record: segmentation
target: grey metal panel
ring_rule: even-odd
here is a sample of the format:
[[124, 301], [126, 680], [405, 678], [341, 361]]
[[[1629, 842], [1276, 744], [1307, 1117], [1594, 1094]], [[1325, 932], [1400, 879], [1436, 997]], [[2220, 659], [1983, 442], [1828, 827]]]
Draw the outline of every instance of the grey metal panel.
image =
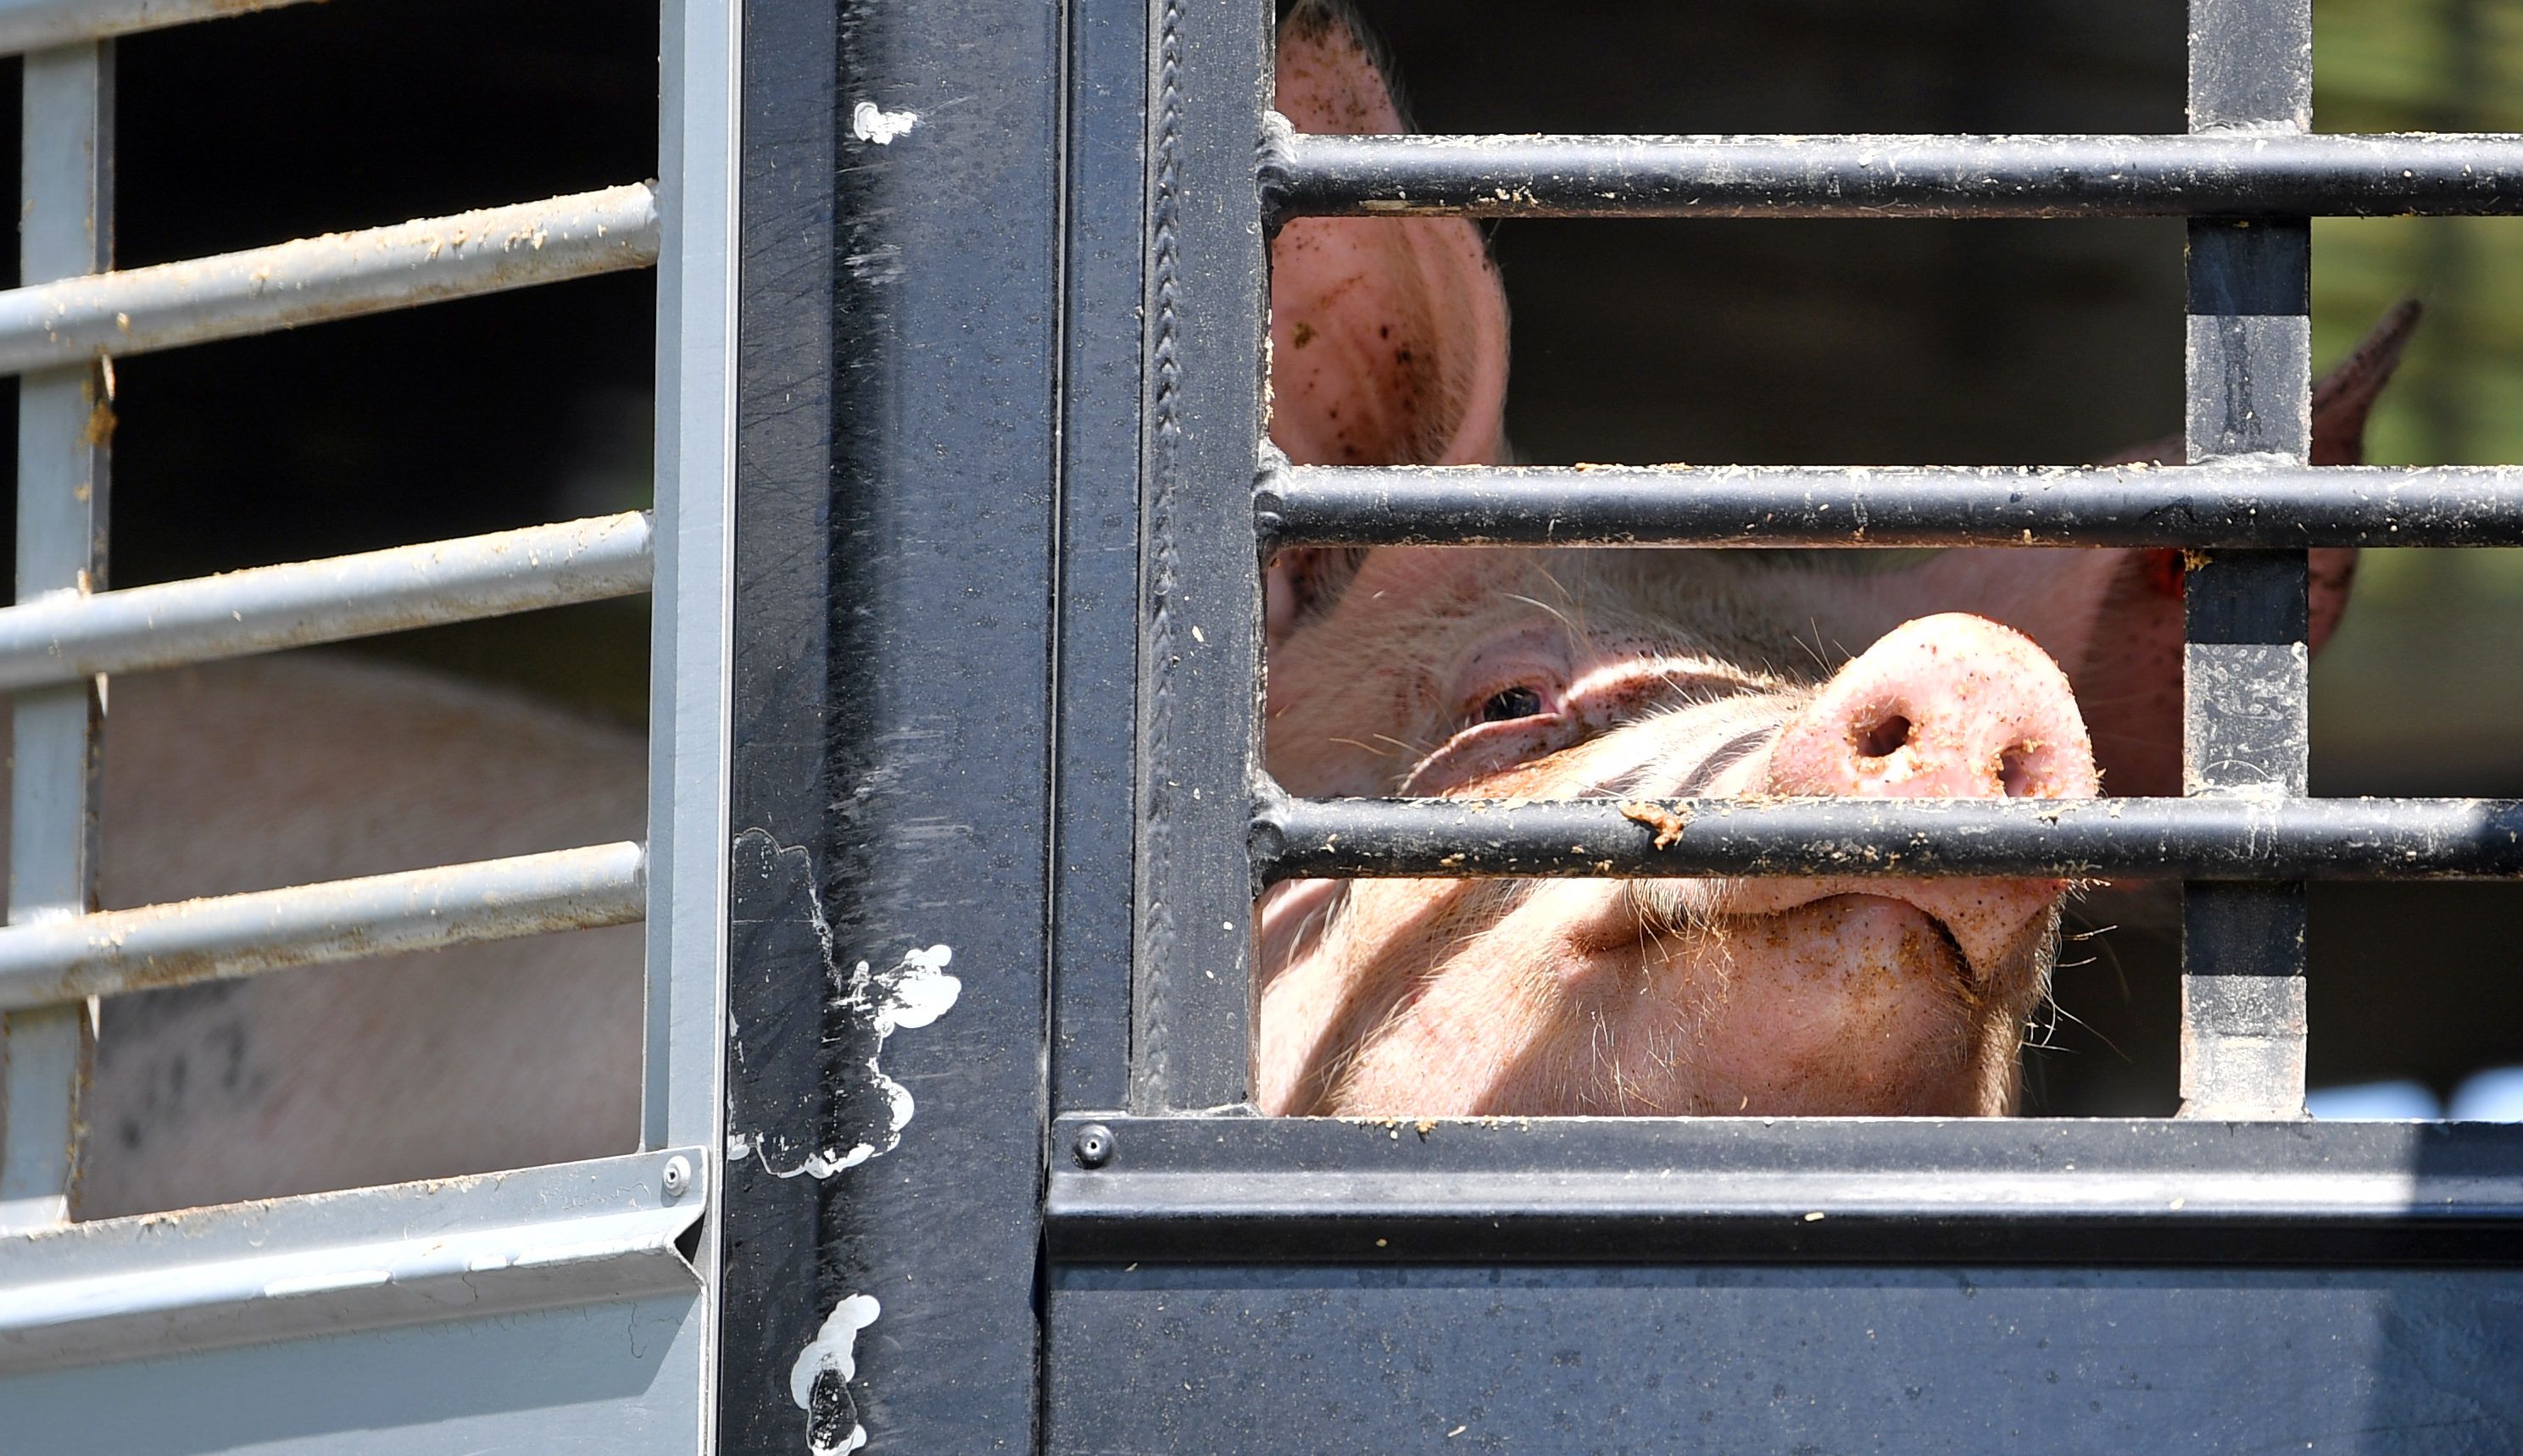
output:
[[0, 1379], [6, 1449], [34, 1456], [167, 1456], [252, 1452], [259, 1456], [463, 1456], [491, 1452], [560, 1456], [668, 1456], [696, 1449], [697, 1392], [690, 1377], [702, 1341], [703, 1300], [684, 1294], [403, 1328]]
[[293, 966], [332, 963], [474, 942], [623, 923], [642, 918], [645, 874], [642, 846], [624, 842], [9, 925], [0, 929], [0, 1008], [38, 1007], [90, 996], [242, 976]]
[[638, 593], [649, 587], [651, 530], [645, 512], [626, 513], [92, 594], [59, 593], [0, 610], [0, 690], [78, 681], [96, 674], [158, 668]]
[[[665, 0], [661, 15], [659, 212], [660, 253], [657, 278], [655, 565], [651, 619], [645, 1065], [642, 1132], [644, 1147], [700, 1144], [717, 1158], [726, 1135], [727, 934], [735, 446], [738, 84], [742, 10], [739, 0]], [[681, 1422], [660, 1428], [658, 1450], [716, 1450], [722, 1290], [721, 1211], [715, 1199], [691, 1243], [692, 1257], [711, 1292], [683, 1323], [667, 1380], [644, 1398]]]
[[109, 273], [95, 273], [0, 293], [0, 373], [84, 360], [101, 353], [126, 355], [652, 264], [659, 249], [654, 189], [643, 183], [293, 241], [263, 248]]
[[[110, 472], [103, 418], [110, 420], [110, 378], [98, 363], [83, 358], [22, 378], [19, 391], [16, 601], [83, 592], [104, 585]], [[27, 55], [23, 65], [22, 275], [34, 283], [111, 266], [113, 60], [110, 45], [86, 44]], [[104, 706], [100, 683], [90, 681], [15, 696], [10, 773], [9, 920], [13, 926], [81, 915], [94, 906], [98, 753]], [[72, 1005], [0, 1017], [0, 1229], [38, 1226], [66, 1217], [81, 1121], [78, 1106], [93, 1050], [94, 1018], [88, 1008]]]
[[302, 0], [0, 0], [0, 54], [11, 54], [81, 40], [164, 27], [293, 4]]
[[[737, 77], [741, 8], [735, 0], [669, 0], [664, 8], [659, 205], [661, 251], [658, 280], [655, 576], [651, 656], [647, 1059], [643, 1137], [651, 1147], [674, 1141], [718, 1145], [724, 1135], [723, 1057], [729, 826], [735, 375]], [[715, 1257], [714, 1239], [704, 1243], [704, 1261]]]
[[[689, 1127], [705, 1143], [591, 1164], [62, 1230], [50, 1249], [98, 1249], [99, 1274], [141, 1301], [219, 1293], [175, 1312], [195, 1345], [409, 1318], [430, 1324], [0, 1379], [8, 1449], [138, 1451], [706, 1450], [712, 1309], [676, 1245], [680, 1236], [706, 1270], [718, 1255], [697, 1190], [657, 1207], [669, 1159], [701, 1179], [716, 1156], [724, 878], [726, 572], [733, 208], [727, 185], [738, 12], [724, 0], [668, 0], [663, 22], [665, 225], [650, 188], [638, 186], [94, 279], [58, 293], [18, 345], [83, 362], [91, 352], [128, 352], [509, 287], [668, 258], [660, 289], [655, 750], [660, 928], [652, 943], [649, 1144]], [[194, 1280], [155, 1278], [120, 1237], [148, 1244], [170, 1230], [226, 1232], [192, 1249]], [[126, 3], [95, 5], [92, 19], [160, 23], [257, 4]], [[81, 1358], [101, 1351], [47, 1329], [41, 1359]], [[285, 1257], [314, 1264], [250, 1287], [260, 1262]], [[603, 593], [632, 588], [627, 558], [601, 567]], [[53, 16], [74, 7], [0, 2], [0, 37], [14, 9]], [[0, 1253], [0, 1277], [23, 1278], [37, 1254]], [[302, 567], [295, 587], [367, 559]], [[238, 582], [194, 583], [190, 607]], [[261, 647], [208, 630], [214, 651]], [[42, 1304], [0, 1296], [0, 1308], [27, 1317]], [[638, 869], [638, 845], [597, 851]], [[282, 892], [300, 906], [335, 886]]]
[[694, 1291], [699, 1281], [676, 1243], [701, 1215], [709, 1197], [705, 1151], [695, 1148], [339, 1193], [68, 1225], [0, 1245], [0, 1371], [49, 1368], [474, 1315]]
[[2502, 1270], [2348, 1270], [1649, 1267], [1221, 1268], [1146, 1265], [1071, 1267], [1055, 1273], [1049, 1297], [1048, 1449], [1061, 1452], [1735, 1451], [2220, 1451], [2511, 1452], [2523, 1438], [2523, 1390], [2512, 1358], [2523, 1338], [2523, 1274]]

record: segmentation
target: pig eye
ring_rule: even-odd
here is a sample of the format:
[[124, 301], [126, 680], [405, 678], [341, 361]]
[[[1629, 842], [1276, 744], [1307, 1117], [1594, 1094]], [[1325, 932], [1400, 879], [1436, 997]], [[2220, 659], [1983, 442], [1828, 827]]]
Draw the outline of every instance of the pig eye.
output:
[[1491, 696], [1480, 709], [1480, 721], [1486, 724], [1501, 723], [1540, 715], [1544, 709], [1542, 694], [1535, 687], [1520, 685], [1504, 689]]

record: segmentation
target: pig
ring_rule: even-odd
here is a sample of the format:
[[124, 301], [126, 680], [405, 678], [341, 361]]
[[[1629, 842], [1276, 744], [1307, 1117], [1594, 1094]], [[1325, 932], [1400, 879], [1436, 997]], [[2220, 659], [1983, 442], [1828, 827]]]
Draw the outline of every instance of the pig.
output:
[[[642, 927], [636, 923], [104, 999], [73, 1213], [92, 1218], [631, 1152], [638, 1146], [643, 995]], [[303, 652], [115, 679], [103, 750], [100, 901], [112, 908], [643, 837], [646, 759], [641, 733], [490, 686], [339, 652]]]
[[[1265, 577], [1266, 762], [1292, 795], [1523, 799], [1784, 795], [2086, 798], [2102, 792], [2177, 793], [2181, 573], [2166, 553], [2118, 550], [1955, 550], [1928, 553], [1617, 549], [1383, 548], [1282, 550]], [[2056, 955], [2063, 879], [1293, 880], [1259, 901], [1254, 1079], [1260, 1107], [1276, 1114], [1999, 1114], [2015, 1106], [2021, 1043]], [[1271, 438], [1299, 464], [1484, 464], [1504, 455], [1506, 304], [1479, 234], [1461, 219], [1300, 219], [1274, 240]], [[1405, 129], [1374, 52], [1347, 11], [1308, 0], [1279, 31], [1277, 107], [1300, 130], [1372, 133]], [[2316, 462], [2346, 464], [2414, 313], [2404, 308], [2317, 392]], [[2326, 637], [2345, 600], [2354, 554], [2323, 550], [2313, 560], [2313, 636]]]

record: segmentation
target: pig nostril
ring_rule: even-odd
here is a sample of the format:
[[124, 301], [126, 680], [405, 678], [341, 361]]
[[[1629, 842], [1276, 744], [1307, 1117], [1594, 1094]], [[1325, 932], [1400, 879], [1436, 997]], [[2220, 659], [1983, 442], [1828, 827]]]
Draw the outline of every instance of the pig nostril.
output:
[[1872, 727], [1859, 731], [1855, 739], [1855, 747], [1862, 757], [1883, 759], [1908, 743], [1913, 725], [1906, 717], [1896, 713], [1885, 716]]
[[2033, 751], [2031, 745], [2020, 744], [2003, 751], [2000, 757], [1998, 775], [2004, 794], [2009, 797], [2029, 797]]

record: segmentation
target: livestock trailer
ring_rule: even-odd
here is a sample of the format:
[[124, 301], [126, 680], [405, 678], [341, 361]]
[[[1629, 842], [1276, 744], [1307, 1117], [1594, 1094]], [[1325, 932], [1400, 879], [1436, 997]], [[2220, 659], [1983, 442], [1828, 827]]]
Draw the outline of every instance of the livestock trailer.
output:
[[[1254, 3], [665, 4], [655, 179], [146, 268], [114, 269], [110, 244], [114, 38], [290, 0], [0, 0], [0, 45], [24, 58], [22, 285], [0, 296], [0, 360], [21, 377], [17, 604], [0, 610], [0, 681], [15, 697], [0, 1272], [0, 1448], [15, 1450], [1144, 1450], [2124, 1448], [2509, 1449], [2521, 1428], [2523, 1129], [2305, 1120], [2307, 881], [2523, 876], [2523, 804], [2479, 799], [2323, 799], [2309, 794], [2307, 549], [2523, 544], [2523, 483], [2509, 467], [2311, 467], [2310, 217], [2523, 209], [2523, 135], [2313, 133], [2310, 0], [2191, 0], [2186, 134], [1313, 137], [1271, 112], [1272, 8]], [[2186, 553], [2186, 797], [1880, 805], [1674, 801], [1671, 836], [1604, 805], [1291, 799], [1261, 767], [1261, 564], [1283, 545], [1510, 544], [2154, 546]], [[2030, 467], [1462, 472], [1288, 465], [1265, 443], [1267, 239], [1292, 217], [2186, 218], [2187, 465], [2057, 475]], [[1255, 892], [1283, 876], [1843, 873], [1870, 855], [1913, 872], [2150, 876], [2182, 880], [2181, 1116], [2091, 1119], [1554, 1118], [1402, 1123], [1255, 1116], [1250, 1057]], [[644, 590], [652, 600], [645, 838], [169, 907], [99, 911], [93, 888], [98, 726], [107, 676]], [[99, 587], [115, 358], [639, 266], [656, 269], [654, 508], [128, 590]], [[93, 1004], [145, 987], [638, 918], [647, 930], [641, 1150], [596, 1160], [108, 1220], [69, 1217]]]

